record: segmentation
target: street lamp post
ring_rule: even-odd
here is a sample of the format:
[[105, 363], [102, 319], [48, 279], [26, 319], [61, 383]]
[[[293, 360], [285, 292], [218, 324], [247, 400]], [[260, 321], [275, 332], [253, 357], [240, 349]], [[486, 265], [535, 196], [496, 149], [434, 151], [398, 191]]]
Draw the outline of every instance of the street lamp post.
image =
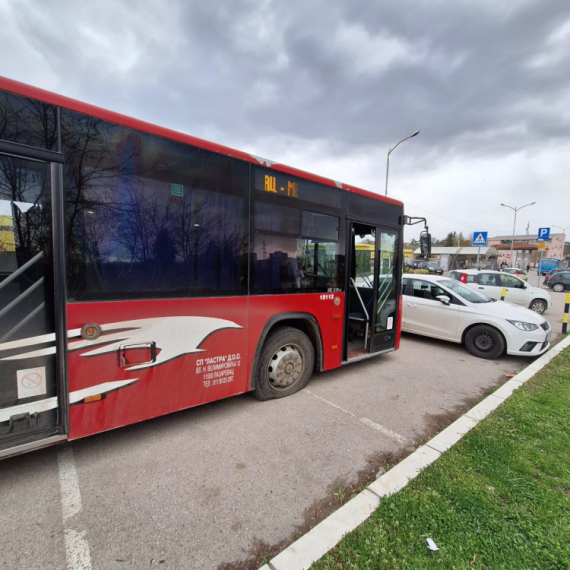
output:
[[400, 141], [392, 148], [388, 150], [387, 157], [386, 177], [385, 192], [385, 196], [387, 196], [388, 183], [389, 163], [390, 154], [396, 149], [398, 145], [407, 140], [418, 135], [420, 131], [416, 131], [411, 135], [405, 138]]
[[553, 225], [551, 226], [562, 230], [564, 234], [564, 238], [565, 237], [565, 233], [567, 229], [570, 229], [570, 226], [563, 228], [559, 226], [555, 225]]
[[516, 216], [517, 212], [525, 207], [532, 205], [533, 205], [537, 202], [533, 202], [528, 204], [527, 204], [520, 207], [514, 207], [501, 203], [501, 207], [502, 206], [512, 209], [514, 212], [514, 220], [512, 237], [511, 244], [511, 251], [510, 256], [511, 260], [511, 268], [514, 267], [513, 260], [513, 249], [515, 232], [516, 224]]

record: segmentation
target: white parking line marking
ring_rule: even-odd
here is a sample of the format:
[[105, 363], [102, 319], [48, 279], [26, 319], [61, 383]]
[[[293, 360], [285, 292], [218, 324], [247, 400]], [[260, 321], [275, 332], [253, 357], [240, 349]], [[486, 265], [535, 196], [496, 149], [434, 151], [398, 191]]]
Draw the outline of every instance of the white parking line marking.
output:
[[[378, 431], [383, 434], [396, 440], [402, 443], [406, 443], [408, 440], [407, 438], [367, 418], [359, 418], [359, 421], [368, 426]], [[305, 389], [304, 391], [310, 394], [316, 398], [341, 411], [354, 417], [358, 417], [353, 413], [344, 409], [337, 405], [315, 394], [309, 390]]]
[[85, 537], [85, 531], [78, 532], [72, 529], [65, 529], [64, 534], [64, 538], [66, 553], [67, 564], [68, 570], [92, 570], [91, 560], [88, 542]]
[[64, 530], [64, 540], [68, 570], [91, 570], [92, 568], [89, 546], [85, 536], [85, 531], [79, 531], [72, 528], [71, 519], [82, 510], [81, 498], [77, 475], [72, 448], [69, 446], [58, 448], [57, 455]]
[[395, 439], [402, 443], [406, 443], [408, 441], [407, 438], [381, 425], [376, 423], [369, 419], [364, 417], [359, 420], [365, 424], [382, 433], [387, 436]]
[[313, 393], [309, 390], [305, 389], [304, 391], [310, 394], [316, 398], [321, 400], [331, 406], [338, 409], [343, 412], [348, 414], [354, 417], [356, 417], [356, 415], [325, 399]]

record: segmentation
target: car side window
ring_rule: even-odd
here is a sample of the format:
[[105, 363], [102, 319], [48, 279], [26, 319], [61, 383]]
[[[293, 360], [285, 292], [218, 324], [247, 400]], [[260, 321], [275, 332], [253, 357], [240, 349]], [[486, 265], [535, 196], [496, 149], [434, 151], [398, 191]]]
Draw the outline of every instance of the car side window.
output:
[[412, 295], [416, 298], [421, 298], [431, 300], [435, 300], [435, 297], [431, 293], [430, 287], [430, 283], [426, 282], [426, 281], [414, 279], [412, 282]]
[[474, 275], [467, 275], [466, 278], [466, 283], [475, 283], [476, 281], [476, 276]]
[[501, 280], [501, 284], [503, 287], [514, 288], [523, 288], [523, 283], [518, 279], [512, 276], [505, 274], [504, 274], [500, 276]]
[[412, 293], [414, 297], [419, 298], [436, 301], [438, 295], [446, 295], [450, 297], [448, 293], [436, 285], [432, 283], [426, 281], [414, 279], [412, 283]]
[[497, 275], [496, 274], [488, 273], [481, 273], [477, 275], [477, 281], [480, 285], [489, 286], [498, 286], [497, 279], [496, 280]]
[[408, 281], [408, 279], [407, 278], [403, 278], [402, 281], [402, 288], [401, 293], [403, 296], [406, 292], [406, 288]]

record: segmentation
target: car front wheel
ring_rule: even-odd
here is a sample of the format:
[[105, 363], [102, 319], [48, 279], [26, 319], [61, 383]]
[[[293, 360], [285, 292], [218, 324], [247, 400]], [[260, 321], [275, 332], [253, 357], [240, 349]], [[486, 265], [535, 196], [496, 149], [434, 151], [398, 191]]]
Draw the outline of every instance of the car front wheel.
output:
[[565, 288], [563, 284], [561, 283], [557, 283], [553, 285], [553, 290], [557, 292], [561, 292], [564, 291]]
[[539, 314], [543, 314], [546, 310], [547, 309], [547, 305], [545, 301], [540, 299], [535, 299], [530, 303], [529, 308]]
[[487, 325], [477, 325], [469, 330], [465, 337], [465, 345], [468, 351], [473, 355], [480, 358], [489, 359], [494, 359], [499, 357], [505, 350], [505, 342], [500, 332], [492, 327]]

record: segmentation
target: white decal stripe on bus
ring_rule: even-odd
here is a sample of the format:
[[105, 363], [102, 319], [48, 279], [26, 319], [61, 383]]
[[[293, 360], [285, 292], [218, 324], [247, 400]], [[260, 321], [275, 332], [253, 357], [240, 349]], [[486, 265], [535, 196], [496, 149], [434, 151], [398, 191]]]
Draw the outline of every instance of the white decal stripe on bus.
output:
[[95, 347], [104, 344], [127, 339], [133, 334], [133, 329], [115, 333], [105, 334], [94, 340], [86, 340], [80, 339], [68, 342], [68, 351], [76, 351], [85, 348]]
[[[231, 321], [217, 318], [192, 316], [194, 317], [168, 317], [152, 319], [146, 319], [131, 322], [138, 325], [139, 330], [133, 331], [129, 334], [128, 343], [135, 345], [139, 343], [154, 342], [161, 351], [157, 356], [155, 361], [138, 365], [126, 367], [125, 370], [138, 370], [153, 367], [190, 353], [202, 352], [203, 349], [198, 348], [208, 336], [219, 330], [226, 329], [241, 329], [242, 327]], [[117, 351], [125, 343], [121, 341], [85, 352], [81, 356], [90, 357]], [[130, 323], [118, 323], [114, 326], [124, 325]], [[105, 331], [109, 327], [102, 327]]]
[[0, 422], [4, 422], [9, 420], [11, 416], [12, 416], [27, 412], [31, 414], [44, 412], [57, 407], [57, 397], [52, 397], [46, 399], [1, 409], [0, 410]]
[[[88, 347], [95, 347], [105, 343], [109, 343], [114, 341], [127, 339], [131, 333], [130, 331], [125, 331], [123, 332], [104, 335], [95, 340], [84, 340], [80, 339], [76, 340], [72, 340], [68, 342], [68, 350], [73, 351], [79, 350]], [[45, 356], [55, 354], [57, 348], [53, 347], [42, 349], [35, 351], [21, 353], [0, 359], [1, 360], [15, 360]]]
[[[48, 334], [20, 339], [16, 341], [12, 341], [4, 343], [0, 343], [0, 351], [26, 347], [51, 342], [55, 342], [55, 333], [50, 333]], [[74, 329], [67, 332], [68, 339], [79, 336], [81, 333], [81, 329]]]
[[70, 405], [78, 402], [87, 397], [110, 392], [126, 386], [138, 381], [138, 378], [125, 380], [108, 382], [101, 384], [76, 391], [70, 393]]
[[4, 343], [0, 343], [0, 350], [9, 350], [15, 348], [20, 348], [28, 346], [46, 343], [55, 341], [55, 333], [48, 334], [34, 337], [30, 337], [14, 341]]
[[0, 360], [17, 360], [25, 358], [30, 358], [42, 356], [47, 356], [56, 353], [56, 347], [51, 347], [49, 348], [42, 349], [35, 351], [22, 353], [3, 358]]
[[[91, 340], [74, 339], [80, 334], [81, 329], [68, 330], [68, 350], [73, 351], [105, 345], [85, 352], [80, 356], [90, 357], [117, 351], [125, 341], [133, 344], [154, 342], [156, 347], [161, 351], [154, 362], [128, 367], [127, 370], [137, 370], [156, 366], [190, 353], [203, 352], [199, 347], [213, 332], [225, 329], [241, 329], [242, 327], [234, 322], [220, 318], [193, 316], [167, 317], [134, 320], [105, 324], [100, 327], [104, 334], [97, 339]], [[24, 347], [54, 341], [55, 335], [51, 334], [0, 344], [0, 350]], [[0, 360], [18, 360], [55, 354], [57, 348], [50, 347], [9, 356]]]
[[[9, 420], [11, 416], [27, 412], [31, 414], [44, 412], [53, 409], [57, 408], [58, 402], [56, 397], [52, 397], [46, 399], [14, 406], [6, 408], [0, 409], [0, 422], [4, 422]], [[86, 397], [107, 393], [124, 387], [139, 380], [135, 378], [127, 380], [108, 382], [76, 391], [70, 393], [70, 405], [79, 402]]]

